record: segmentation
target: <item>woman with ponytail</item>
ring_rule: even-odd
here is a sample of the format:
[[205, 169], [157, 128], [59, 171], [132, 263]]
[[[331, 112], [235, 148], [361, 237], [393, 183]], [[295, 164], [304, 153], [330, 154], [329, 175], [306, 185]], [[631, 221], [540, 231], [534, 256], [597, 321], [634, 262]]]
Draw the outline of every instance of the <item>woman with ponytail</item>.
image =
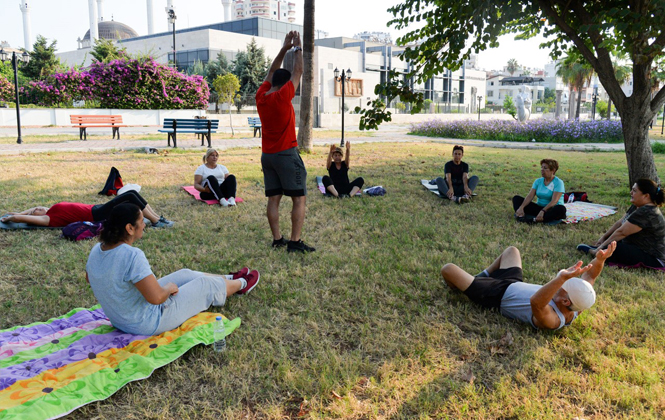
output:
[[577, 250], [594, 255], [598, 249], [604, 249], [613, 241], [617, 241], [617, 248], [608, 261], [622, 265], [631, 266], [641, 264], [648, 267], [659, 268], [665, 267], [665, 219], [660, 209], [665, 201], [665, 195], [663, 189], [653, 181], [649, 179], [640, 179], [633, 186], [631, 190], [631, 206], [623, 218], [615, 223], [593, 246], [584, 244], [578, 245]]
[[145, 225], [140, 207], [126, 202], [115, 207], [104, 224], [99, 243], [92, 248], [86, 267], [86, 277], [96, 297], [113, 326], [128, 333], [144, 335], [155, 335], [177, 328], [188, 319], [202, 311], [207, 310], [210, 305], [223, 306], [228, 296], [235, 294], [246, 294], [259, 283], [259, 271], [246, 269], [227, 275], [218, 275], [182, 269], [157, 280], [143, 252], [132, 245], [143, 236]]

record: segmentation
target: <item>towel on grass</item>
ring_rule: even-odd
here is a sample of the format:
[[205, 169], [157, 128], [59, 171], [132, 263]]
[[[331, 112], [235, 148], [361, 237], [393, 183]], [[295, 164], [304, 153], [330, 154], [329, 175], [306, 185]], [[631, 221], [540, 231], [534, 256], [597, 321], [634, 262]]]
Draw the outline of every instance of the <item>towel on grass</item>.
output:
[[[317, 176], [316, 178], [317, 186], [320, 192], [325, 195], [330, 196], [332, 196], [326, 189], [322, 181], [323, 176]], [[361, 196], [363, 194], [359, 191], [360, 192], [356, 193], [357, 196]]]
[[[200, 191], [196, 190], [194, 186], [182, 186], [182, 189], [189, 193], [191, 195], [198, 201], [202, 201], [210, 205], [216, 204], [220, 204], [218, 200], [204, 200], [200, 198]], [[235, 199], [236, 203], [241, 203], [245, 201], [241, 198], [237, 197]]]
[[[0, 222], [0, 229], [10, 230], [23, 229], [58, 229], [58, 227], [39, 226], [31, 225], [26, 223], [6, 222]], [[4, 215], [0, 217], [1, 218], [8, 215]]]
[[[215, 319], [218, 314], [204, 312], [192, 317], [176, 329], [157, 336], [146, 336], [129, 334], [113, 328], [99, 305], [89, 309], [75, 309], [61, 317], [20, 327], [0, 330], [0, 419], [18, 418], [41, 419], [51, 419], [61, 417], [86, 404], [108, 398], [129, 382], [147, 378], [154, 370], [175, 360], [195, 345], [213, 343], [213, 332]], [[239, 317], [230, 321], [224, 317], [227, 335], [240, 325]]]

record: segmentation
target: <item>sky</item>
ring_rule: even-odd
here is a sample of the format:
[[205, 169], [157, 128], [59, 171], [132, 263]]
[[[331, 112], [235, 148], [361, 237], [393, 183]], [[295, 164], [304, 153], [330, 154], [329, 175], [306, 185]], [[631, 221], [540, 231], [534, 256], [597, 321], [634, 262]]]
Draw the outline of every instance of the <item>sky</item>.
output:
[[[331, 36], [344, 36], [351, 37], [358, 32], [369, 31], [390, 32], [394, 39], [401, 34], [385, 25], [393, 16], [386, 11], [397, 0], [318, 0], [315, 10], [315, 28], [325, 31]], [[89, 28], [88, 0], [29, 0], [33, 43], [38, 34], [57, 41], [58, 51], [69, 51], [77, 48], [76, 38], [82, 37]], [[543, 40], [514, 41], [512, 34], [500, 38], [500, 48], [482, 52], [479, 57], [479, 67], [488, 70], [501, 69], [510, 58], [515, 58], [521, 66], [541, 68], [550, 61], [547, 51], [539, 49], [538, 44]], [[176, 28], [199, 26], [223, 21], [223, 9], [221, 0], [174, 0], [177, 17]], [[127, 24], [141, 35], [147, 34], [147, 9], [145, 0], [104, 0], [103, 20], [114, 20]], [[0, 41], [6, 41], [13, 47], [24, 47], [22, 14], [19, 8], [19, 0], [0, 0]], [[167, 31], [166, 12], [166, 0], [153, 0], [155, 32]], [[303, 0], [294, 0], [297, 4], [296, 23], [302, 24], [302, 14]]]

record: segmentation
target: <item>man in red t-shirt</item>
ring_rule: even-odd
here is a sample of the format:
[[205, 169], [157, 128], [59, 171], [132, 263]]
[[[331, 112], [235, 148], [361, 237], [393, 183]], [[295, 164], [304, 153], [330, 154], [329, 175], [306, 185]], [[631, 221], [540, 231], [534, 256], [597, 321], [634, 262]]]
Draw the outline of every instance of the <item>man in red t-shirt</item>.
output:
[[[287, 252], [311, 252], [316, 249], [305, 244], [300, 237], [305, 215], [306, 197], [306, 169], [299, 154], [295, 128], [295, 113], [291, 102], [295, 95], [303, 70], [303, 61], [300, 34], [293, 30], [286, 35], [282, 49], [275, 58], [263, 83], [256, 94], [257, 109], [262, 123], [262, 153], [261, 162], [264, 175], [265, 193], [268, 198], [267, 215], [273, 238], [272, 247], [287, 247]], [[279, 205], [283, 194], [291, 197], [293, 203], [292, 214], [292, 228], [290, 241], [286, 241], [279, 231]], [[293, 73], [280, 67], [287, 52], [293, 48], [294, 58]]]

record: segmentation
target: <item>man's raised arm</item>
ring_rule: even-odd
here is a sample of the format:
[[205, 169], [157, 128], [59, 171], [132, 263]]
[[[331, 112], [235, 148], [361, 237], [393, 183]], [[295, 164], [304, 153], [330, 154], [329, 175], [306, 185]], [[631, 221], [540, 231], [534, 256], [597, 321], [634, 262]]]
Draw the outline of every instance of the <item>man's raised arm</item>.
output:
[[272, 85], [272, 77], [275, 71], [281, 68], [282, 62], [287, 52], [292, 46], [293, 39], [297, 32], [291, 30], [285, 37], [284, 43], [280, 51], [273, 61], [264, 81], [269, 81]]

